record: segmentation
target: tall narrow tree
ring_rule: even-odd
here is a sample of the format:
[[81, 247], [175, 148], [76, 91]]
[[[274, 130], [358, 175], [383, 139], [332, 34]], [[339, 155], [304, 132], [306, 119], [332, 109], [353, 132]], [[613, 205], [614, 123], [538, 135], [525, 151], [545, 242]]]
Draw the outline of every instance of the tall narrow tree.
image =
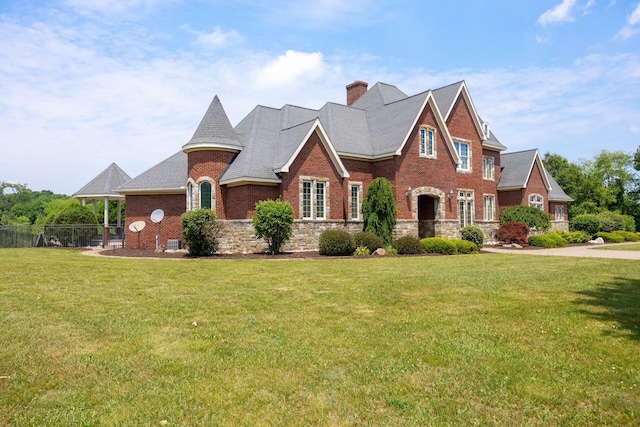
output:
[[379, 177], [372, 181], [367, 190], [362, 206], [362, 211], [364, 222], [364, 231], [371, 232], [381, 238], [386, 245], [390, 245], [392, 240], [392, 234], [396, 224], [396, 205], [391, 184], [385, 177]]

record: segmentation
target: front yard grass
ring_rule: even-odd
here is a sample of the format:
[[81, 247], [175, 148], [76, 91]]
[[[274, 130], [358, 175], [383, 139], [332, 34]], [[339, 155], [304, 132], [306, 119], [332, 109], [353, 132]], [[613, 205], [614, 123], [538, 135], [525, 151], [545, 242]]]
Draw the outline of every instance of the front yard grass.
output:
[[630, 251], [640, 251], [640, 243], [635, 243], [631, 244], [625, 244], [611, 245], [602, 247], [598, 247], [594, 249], [601, 250], [609, 250]]
[[447, 257], [410, 257], [282, 261], [256, 260], [148, 260], [82, 256], [76, 251], [37, 249], [0, 249], [0, 425], [34, 426], [83, 425], [189, 426], [230, 425], [344, 426], [353, 425], [627, 425], [640, 423], [640, 263], [635, 261], [496, 254]]

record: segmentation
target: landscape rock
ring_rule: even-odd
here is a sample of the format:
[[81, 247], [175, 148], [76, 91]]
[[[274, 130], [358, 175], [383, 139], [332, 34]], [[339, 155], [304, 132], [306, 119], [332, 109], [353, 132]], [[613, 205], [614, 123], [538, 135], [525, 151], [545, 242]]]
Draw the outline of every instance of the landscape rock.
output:
[[599, 237], [597, 238], [588, 242], [589, 244], [593, 244], [598, 245], [603, 244], [605, 243], [603, 238], [601, 237]]
[[371, 256], [386, 256], [387, 254], [385, 249], [383, 248], [379, 248], [371, 254], [373, 255]]

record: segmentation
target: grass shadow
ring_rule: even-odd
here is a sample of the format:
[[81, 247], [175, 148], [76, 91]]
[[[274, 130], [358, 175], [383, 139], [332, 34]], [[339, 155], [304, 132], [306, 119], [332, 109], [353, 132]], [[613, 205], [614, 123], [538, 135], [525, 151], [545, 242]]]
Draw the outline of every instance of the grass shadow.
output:
[[635, 340], [640, 340], [640, 280], [618, 277], [611, 282], [600, 285], [597, 289], [578, 292], [582, 297], [574, 302], [579, 305], [586, 306], [579, 312], [599, 320], [618, 323], [610, 330], [604, 330], [603, 335], [619, 337], [626, 337]]

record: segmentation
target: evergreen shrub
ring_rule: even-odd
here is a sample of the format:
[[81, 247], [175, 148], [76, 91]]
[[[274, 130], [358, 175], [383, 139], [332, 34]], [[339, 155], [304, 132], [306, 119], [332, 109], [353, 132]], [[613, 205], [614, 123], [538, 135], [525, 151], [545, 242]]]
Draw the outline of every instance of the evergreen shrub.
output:
[[625, 237], [624, 236], [614, 232], [599, 232], [594, 236], [595, 238], [600, 237], [606, 242], [613, 243], [621, 243], [625, 241]]
[[379, 248], [382, 248], [384, 245], [382, 239], [373, 233], [369, 232], [360, 232], [353, 235], [354, 241], [356, 247], [364, 247], [368, 248], [370, 254]]
[[448, 239], [435, 237], [421, 239], [420, 241], [424, 252], [428, 253], [432, 253], [446, 255], [453, 255], [457, 253], [457, 249], [456, 244], [452, 241]]
[[391, 244], [392, 240], [392, 234], [396, 224], [396, 203], [393, 194], [393, 190], [390, 182], [384, 177], [374, 178], [368, 187], [362, 206], [362, 211], [364, 223], [363, 231], [372, 232], [382, 239], [385, 245]]
[[419, 254], [423, 252], [423, 248], [419, 240], [413, 237], [409, 236], [403, 236], [396, 240], [393, 245], [397, 252], [397, 253], [402, 255], [407, 254]]
[[605, 211], [598, 214], [598, 218], [600, 219], [600, 224], [599, 231], [606, 232], [612, 232], [626, 229], [625, 228], [625, 222], [624, 218], [621, 214], [614, 212], [609, 211]]
[[567, 233], [567, 239], [566, 239], [568, 243], [585, 243], [589, 241], [590, 237], [588, 234], [583, 231], [574, 231]]
[[461, 233], [461, 239], [471, 242], [475, 244], [478, 250], [482, 249], [484, 242], [484, 233], [480, 227], [471, 225], [466, 227], [462, 228]]
[[454, 239], [452, 240], [456, 246], [458, 254], [467, 254], [478, 253], [479, 250], [477, 245], [474, 242], [462, 239]]
[[291, 237], [294, 220], [294, 213], [293, 208], [288, 202], [284, 202], [280, 200], [265, 200], [256, 204], [255, 213], [252, 222], [255, 232], [257, 238], [264, 238], [268, 245], [270, 254], [280, 254], [281, 248], [285, 241]]
[[[544, 235], [534, 235], [528, 237], [528, 241], [529, 245], [538, 247], [549, 248], [557, 248], [557, 241], [552, 238], [550, 234], [546, 234]], [[566, 246], [566, 241], [565, 244]]]
[[594, 236], [600, 229], [600, 220], [598, 215], [590, 214], [582, 214], [574, 217], [570, 223], [570, 227], [571, 231], [582, 231], [590, 236]]
[[181, 222], [183, 234], [190, 255], [197, 256], [207, 256], [217, 252], [218, 248], [219, 226], [217, 222], [215, 212], [209, 209], [198, 209], [185, 212], [181, 217]]
[[345, 256], [352, 255], [354, 252], [356, 247], [354, 241], [353, 236], [344, 230], [326, 230], [321, 233], [319, 240], [319, 254], [329, 256]]

